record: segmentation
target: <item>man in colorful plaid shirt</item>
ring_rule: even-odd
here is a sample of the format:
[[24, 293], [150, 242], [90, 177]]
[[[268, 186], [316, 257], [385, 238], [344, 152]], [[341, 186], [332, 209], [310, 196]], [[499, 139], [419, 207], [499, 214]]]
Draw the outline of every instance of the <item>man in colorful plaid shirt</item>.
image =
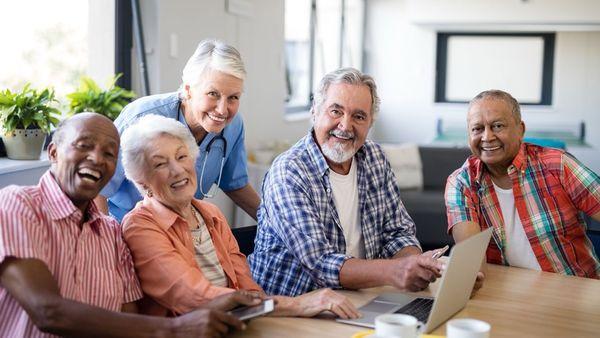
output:
[[416, 291], [425, 288], [440, 275], [441, 264], [432, 258], [433, 252], [422, 253], [415, 235], [415, 226], [401, 202], [394, 174], [380, 147], [366, 138], [379, 105], [374, 79], [354, 69], [346, 68], [327, 74], [320, 83], [312, 108], [313, 129], [294, 146], [276, 159], [263, 183], [263, 200], [258, 213], [258, 230], [254, 252], [249, 258], [253, 276], [268, 294], [298, 295], [322, 287], [357, 289], [391, 284], [401, 289]]
[[488, 262], [583, 277], [600, 278], [600, 265], [592, 244], [586, 234], [586, 225], [582, 217], [582, 212], [600, 221], [600, 178], [571, 155], [562, 150], [523, 143], [525, 125], [522, 120], [518, 102], [508, 93], [496, 89], [480, 93], [470, 103], [467, 121], [469, 144], [472, 154], [461, 168], [448, 177], [445, 195], [449, 230], [458, 243], [485, 228], [493, 227], [493, 238], [486, 253]]

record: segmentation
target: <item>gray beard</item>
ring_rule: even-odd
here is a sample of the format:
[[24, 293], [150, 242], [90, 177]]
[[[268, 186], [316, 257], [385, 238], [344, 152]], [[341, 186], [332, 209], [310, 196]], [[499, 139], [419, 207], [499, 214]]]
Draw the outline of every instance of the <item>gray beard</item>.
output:
[[333, 147], [329, 146], [329, 144], [325, 142], [321, 147], [323, 153], [326, 158], [335, 163], [341, 164], [347, 161], [353, 157], [355, 153], [354, 149], [346, 150], [344, 149], [344, 145], [340, 143], [335, 143]]

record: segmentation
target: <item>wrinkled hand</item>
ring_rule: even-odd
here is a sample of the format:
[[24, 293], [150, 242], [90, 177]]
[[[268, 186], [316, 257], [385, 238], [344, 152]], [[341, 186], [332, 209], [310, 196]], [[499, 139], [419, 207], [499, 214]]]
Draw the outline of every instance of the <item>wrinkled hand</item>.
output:
[[328, 310], [343, 319], [359, 318], [361, 316], [356, 308], [346, 297], [327, 288], [313, 291], [296, 297], [276, 296], [272, 297], [277, 301], [275, 311], [271, 314], [274, 316], [288, 316], [311, 317]]
[[485, 279], [485, 274], [481, 271], [480, 270], [477, 274], [477, 276], [471, 295], [472, 298], [478, 290], [482, 287]]
[[222, 311], [208, 308], [201, 308], [174, 319], [175, 320], [173, 331], [175, 337], [221, 337], [228, 333], [230, 327], [238, 329], [245, 329], [245, 324], [238, 319]]
[[231, 327], [238, 329], [245, 329], [245, 324], [235, 317], [224, 312], [241, 305], [258, 305], [264, 297], [261, 293], [245, 291], [236, 291], [218, 297], [202, 305], [201, 308], [179, 317], [175, 318], [174, 331], [176, 337], [220, 337], [226, 334]]
[[422, 254], [424, 256], [430, 257], [434, 259], [437, 259], [441, 257], [449, 248], [449, 247], [447, 244], [446, 246], [432, 250], [427, 251]]
[[329, 311], [341, 318], [346, 319], [351, 319], [358, 318], [361, 316], [356, 307], [352, 304], [348, 298], [328, 288], [324, 288], [310, 292], [294, 298], [298, 308], [300, 311], [296, 316], [311, 317], [325, 311]]
[[248, 306], [261, 304], [259, 303], [265, 299], [264, 293], [260, 292], [252, 291], [247, 291], [241, 290], [222, 295], [208, 302], [201, 305], [202, 308], [204, 308], [227, 311], [231, 310], [241, 305], [248, 305]]
[[437, 278], [441, 277], [441, 272], [443, 269], [443, 264], [432, 257], [435, 250], [418, 255], [412, 255], [395, 259], [389, 261], [391, 266], [388, 272], [389, 276], [388, 279], [390, 284], [398, 289], [413, 292], [424, 290], [429, 284], [434, 282]]

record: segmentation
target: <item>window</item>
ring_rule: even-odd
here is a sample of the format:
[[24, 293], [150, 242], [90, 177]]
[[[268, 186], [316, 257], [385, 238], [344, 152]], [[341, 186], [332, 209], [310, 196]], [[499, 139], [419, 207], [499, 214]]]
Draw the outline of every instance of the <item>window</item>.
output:
[[362, 64], [365, 0], [285, 0], [285, 70], [287, 91], [286, 102], [286, 113], [307, 112], [310, 108], [312, 94], [322, 76], [331, 71], [341, 67], [352, 67], [362, 69]]
[[[31, 83], [34, 88], [53, 87], [63, 112], [67, 111], [67, 100], [65, 96], [76, 88], [82, 75], [90, 76], [102, 85], [115, 74], [115, 4], [119, 2], [131, 6], [130, 2], [126, 0], [91, 1], [87, 0], [56, 0], [52, 1], [36, 0], [22, 0], [18, 1], [5, 1], [0, 16], [0, 29], [3, 33], [3, 48], [0, 54], [0, 91], [7, 88], [13, 91], [21, 90], [25, 83]], [[129, 58], [131, 53], [127, 51]]]
[[555, 33], [438, 33], [437, 48], [436, 102], [467, 102], [481, 91], [489, 89], [500, 89], [511, 93], [520, 103], [535, 105], [550, 105], [552, 101], [552, 94], [554, 47]]
[[3, 33], [3, 50], [0, 54], [0, 89], [21, 90], [25, 83], [29, 82], [35, 87], [53, 87], [58, 97], [62, 97], [76, 87], [80, 76], [86, 73], [88, 69], [88, 1], [56, 0], [52, 1], [30, 0], [3, 2], [3, 14], [0, 23], [0, 29]]

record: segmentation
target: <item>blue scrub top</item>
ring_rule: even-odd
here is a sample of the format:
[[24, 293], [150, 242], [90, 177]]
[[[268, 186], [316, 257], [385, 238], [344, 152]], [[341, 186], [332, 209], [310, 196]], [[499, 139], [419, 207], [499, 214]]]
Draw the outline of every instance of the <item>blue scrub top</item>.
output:
[[[247, 165], [247, 158], [244, 143], [244, 128], [241, 116], [239, 112], [223, 130], [223, 136], [227, 142], [227, 147], [221, 181], [219, 187], [224, 191], [238, 190], [248, 184]], [[187, 126], [183, 113], [179, 113], [179, 100], [178, 93], [169, 93], [149, 96], [138, 99], [126, 106], [119, 116], [114, 122], [120, 134], [140, 117], [149, 114], [156, 114], [175, 119]], [[136, 204], [142, 197], [134, 184], [125, 177], [120, 154], [114, 176], [100, 194], [108, 198], [109, 213], [121, 223], [125, 214], [134, 208]], [[208, 133], [199, 145], [200, 151], [196, 164], [196, 172], [198, 184], [202, 184], [202, 192], [207, 193], [212, 185], [217, 183], [224, 149], [224, 142], [218, 139], [213, 142], [207, 154], [207, 145], [219, 134]], [[205, 159], [206, 159], [203, 182], [200, 182], [200, 177]], [[199, 199], [204, 197], [198, 188], [195, 197]]]

